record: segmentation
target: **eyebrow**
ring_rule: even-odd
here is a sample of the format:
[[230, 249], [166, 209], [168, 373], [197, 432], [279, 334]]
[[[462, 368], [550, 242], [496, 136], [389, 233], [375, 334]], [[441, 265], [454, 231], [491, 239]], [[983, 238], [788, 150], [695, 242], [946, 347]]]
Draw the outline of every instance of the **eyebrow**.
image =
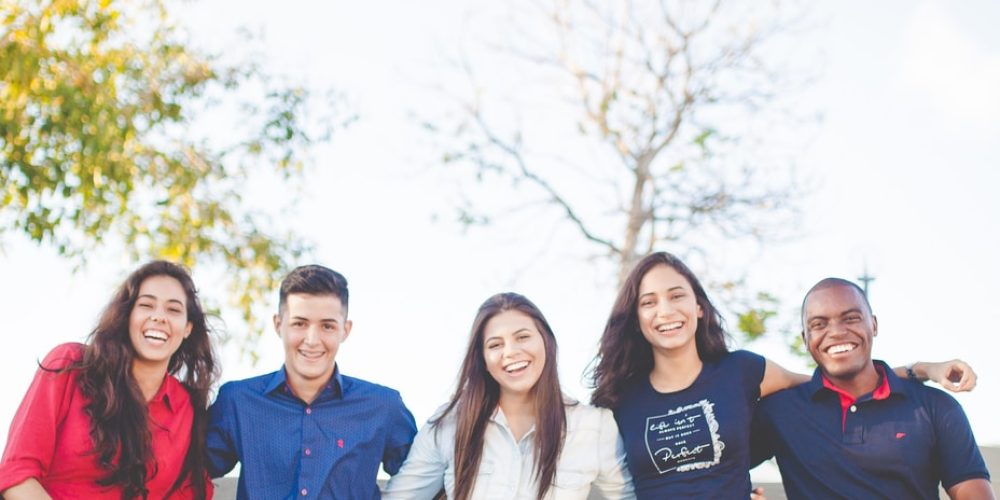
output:
[[[530, 332], [531, 331], [528, 327], [524, 327], [512, 332], [512, 335], [520, 333], [526, 331]], [[496, 339], [500, 339], [503, 337], [500, 335], [493, 335], [495, 336], [486, 337], [488, 338], [484, 339], [484, 343], [488, 342], [491, 340]]]
[[[669, 292], [676, 290], [684, 290], [684, 288], [682, 285], [678, 285], [667, 289], [666, 291]], [[649, 291], [642, 293], [640, 293], [640, 297], [656, 293], [656, 290], [651, 290], [653, 291]]]
[[[335, 318], [323, 318], [316, 321], [322, 323], [330, 322], [339, 324], [339, 320]], [[290, 319], [293, 320], [298, 320], [311, 321], [311, 319], [306, 317], [300, 316], [291, 316]]]
[[[137, 302], [140, 299], [146, 298], [154, 300], [158, 300], [157, 296], [150, 294], [140, 294], [136, 299]], [[182, 305], [185, 303], [177, 299], [167, 299], [167, 303], [176, 303]]]
[[[862, 309], [858, 308], [852, 308], [847, 310], [840, 313], [839, 316], [842, 317], [846, 315], [854, 313], [858, 313], [863, 315]], [[808, 323], [814, 320], [820, 319], [823, 320], [829, 320], [829, 316], [819, 315], [815, 315], [806, 318], [806, 322]]]

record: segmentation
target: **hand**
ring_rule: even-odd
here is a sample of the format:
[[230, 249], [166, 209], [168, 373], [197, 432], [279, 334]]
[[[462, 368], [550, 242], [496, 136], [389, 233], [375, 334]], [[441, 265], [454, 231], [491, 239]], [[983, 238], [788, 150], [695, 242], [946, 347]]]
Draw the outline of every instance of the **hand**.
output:
[[967, 392], [973, 390], [977, 382], [977, 376], [970, 366], [966, 362], [957, 359], [949, 361], [934, 363], [927, 363], [925, 370], [928, 379], [938, 383], [946, 389], [953, 392]]
[[751, 492], [750, 499], [753, 500], [766, 500], [766, 497], [764, 495], [764, 489], [758, 486], [753, 488]]

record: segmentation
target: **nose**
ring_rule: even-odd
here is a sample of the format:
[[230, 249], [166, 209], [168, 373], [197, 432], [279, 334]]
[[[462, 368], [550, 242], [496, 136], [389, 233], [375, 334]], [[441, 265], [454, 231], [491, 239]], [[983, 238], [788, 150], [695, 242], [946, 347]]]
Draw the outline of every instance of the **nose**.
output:
[[513, 342], [506, 342], [504, 345], [502, 354], [504, 358], [510, 358], [521, 349]]
[[306, 329], [304, 340], [305, 343], [310, 345], [318, 343], [319, 335], [319, 326], [313, 325]]
[[673, 312], [674, 308], [669, 300], [662, 300], [657, 303], [655, 312], [659, 316], [667, 316]]

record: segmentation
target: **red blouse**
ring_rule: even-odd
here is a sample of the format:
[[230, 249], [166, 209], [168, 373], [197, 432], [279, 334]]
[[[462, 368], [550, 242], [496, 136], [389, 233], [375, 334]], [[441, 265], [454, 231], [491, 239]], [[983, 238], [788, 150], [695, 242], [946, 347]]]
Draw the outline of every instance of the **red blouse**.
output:
[[[77, 384], [78, 370], [55, 373], [39, 368], [13, 420], [0, 466], [0, 492], [34, 476], [53, 498], [121, 499], [122, 488], [100, 486], [96, 482], [107, 475], [107, 471], [100, 468], [90, 435], [90, 419], [84, 410], [88, 401]], [[148, 403], [153, 459], [147, 470], [148, 498], [163, 498], [179, 475], [190, 443], [193, 412], [188, 393], [178, 380], [168, 374], [157, 393]], [[83, 345], [68, 342], [53, 349], [41, 364], [49, 370], [62, 368], [82, 358]], [[194, 498], [188, 482], [171, 498]], [[212, 484], [207, 481], [207, 496], [211, 497]]]

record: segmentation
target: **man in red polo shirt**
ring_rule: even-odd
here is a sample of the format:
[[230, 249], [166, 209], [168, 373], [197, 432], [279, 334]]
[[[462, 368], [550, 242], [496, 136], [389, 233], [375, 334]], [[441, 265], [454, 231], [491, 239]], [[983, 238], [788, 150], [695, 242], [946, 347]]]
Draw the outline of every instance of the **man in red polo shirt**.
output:
[[851, 281], [829, 277], [816, 284], [807, 294], [802, 307], [803, 339], [818, 366], [812, 381], [763, 399], [758, 406], [751, 435], [754, 465], [776, 455], [788, 498], [938, 498], [938, 484], [942, 485], [952, 499], [994, 499], [988, 472], [964, 412], [956, 400], [941, 390], [897, 377], [885, 363], [871, 358], [872, 341], [877, 334], [877, 322], [863, 291]]

